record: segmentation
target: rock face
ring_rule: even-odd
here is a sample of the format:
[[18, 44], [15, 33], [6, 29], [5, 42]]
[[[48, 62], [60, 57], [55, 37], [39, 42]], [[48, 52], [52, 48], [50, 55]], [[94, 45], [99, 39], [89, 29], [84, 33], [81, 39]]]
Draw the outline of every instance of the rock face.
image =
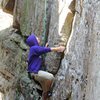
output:
[[0, 84], [0, 93], [1, 91], [4, 95], [4, 96], [3, 100], [14, 100], [15, 98], [15, 94], [16, 94], [15, 90], [17, 89], [16, 84], [18, 80], [18, 76], [20, 72], [21, 73], [25, 66], [24, 67], [25, 63], [25, 60], [23, 60], [22, 64], [21, 61], [22, 58], [19, 58], [22, 56], [20, 56], [22, 52], [20, 51], [23, 49], [19, 48], [17, 47], [19, 47], [18, 44], [19, 43], [20, 45], [20, 40], [21, 38], [19, 34], [18, 36], [15, 32], [8, 29], [1, 31], [0, 34], [0, 53], [1, 51], [0, 56], [0, 81], [1, 79]]
[[41, 0], [41, 2], [38, 0], [29, 0], [31, 1], [25, 0], [16, 0], [15, 2], [14, 17], [14, 27], [20, 29], [22, 33], [24, 36], [27, 35], [28, 35], [32, 32], [34, 32], [34, 33], [39, 35], [40, 34], [43, 32], [43, 23], [45, 8], [45, 0]]
[[73, 24], [71, 35], [67, 45], [67, 49], [66, 49], [64, 58], [62, 61], [62, 65], [60, 68], [58, 74], [57, 72], [56, 84], [54, 89], [54, 93], [52, 99], [55, 100], [56, 100], [57, 97], [57, 100], [99, 100], [100, 98], [99, 91], [100, 93], [99, 87], [100, 77], [99, 73], [100, 65], [100, 60], [99, 62], [100, 56], [100, 27], [100, 23], [99, 19], [100, 13], [99, 8], [100, 10], [100, 2], [97, 0], [98, 1], [90, 0], [92, 1], [86, 0], [82, 1], [76, 1], [76, 12]]
[[18, 31], [12, 28], [9, 28], [0, 32], [0, 63], [0, 93], [2, 93], [2, 99], [0, 100], [26, 100], [30, 99], [31, 100], [35, 98], [40, 98], [40, 97], [36, 89], [36, 83], [32, 82], [28, 77], [26, 70], [27, 62], [26, 64], [27, 56], [27, 47], [23, 41], [23, 38], [19, 35]]
[[[26, 65], [27, 53], [29, 48], [25, 45], [25, 37], [33, 32], [38, 36], [42, 36], [43, 31], [45, 26], [47, 35], [46, 39], [49, 43], [49, 47], [54, 46], [62, 45], [66, 46], [66, 50], [65, 50], [64, 54], [56, 53], [55, 52], [47, 54], [45, 61], [45, 65], [47, 66], [47, 70], [55, 75], [55, 83], [51, 100], [100, 100], [100, 94], [99, 96], [100, 91], [99, 87], [100, 79], [100, 71], [99, 73], [100, 65], [100, 23], [99, 19], [100, 15], [100, 4], [99, 0], [62, 0], [48, 0], [45, 4], [45, 0], [15, 0], [14, 7], [10, 8], [14, 11], [13, 14], [14, 18], [13, 27], [18, 30], [10, 28], [2, 31], [0, 31], [0, 62], [0, 91], [3, 99], [6, 100], [34, 100], [32, 99], [40, 100], [41, 97], [38, 90], [36, 88], [36, 83], [28, 78], [26, 71], [27, 63]], [[10, 0], [9, 0], [4, 3], [7, 4]], [[44, 22], [44, 18], [46, 18], [46, 22]]]
[[[51, 17], [49, 29], [49, 33], [48, 40], [50, 47], [55, 46], [55, 47], [61, 45], [66, 45], [69, 37], [70, 35], [72, 23], [74, 15], [75, 1], [75, 0], [72, 3], [72, 0], [68, 1], [64, 0], [62, 1], [58, 0], [60, 1], [56, 0], [58, 1], [52, 1], [54, 2], [52, 6], [51, 15]], [[52, 53], [52, 52], [48, 54], [45, 60], [46, 60], [45, 63], [47, 67], [47, 70], [52, 73], [55, 74], [56, 74], [59, 68], [61, 59], [62, 58], [62, 54], [58, 53]], [[71, 8], [68, 8], [69, 7]]]
[[[20, 29], [21, 31], [23, 36], [30, 34], [32, 32], [33, 32], [39, 36], [39, 35], [43, 35], [44, 25], [44, 19], [46, 16], [46, 33], [47, 35], [46, 39], [48, 42], [50, 47], [52, 46], [65, 45], [70, 35], [72, 23], [74, 15], [75, 9], [74, 11], [75, 5], [75, 0], [72, 3], [72, 0], [68, 1], [64, 0], [63, 1], [59, 1], [57, 0], [53, 1], [47, 0], [49, 1], [45, 3], [45, 0], [41, 0], [41, 2], [35, 1], [37, 0], [31, 1], [24, 0], [26, 1], [24, 1], [16, 0], [14, 12], [14, 27]], [[46, 58], [45, 60], [45, 64], [47, 67], [47, 69], [48, 71], [54, 73], [52, 74], [56, 74], [59, 68], [60, 64], [61, 56], [63, 54], [57, 53], [49, 53]], [[45, 5], [46, 7], [46, 8], [44, 7]]]

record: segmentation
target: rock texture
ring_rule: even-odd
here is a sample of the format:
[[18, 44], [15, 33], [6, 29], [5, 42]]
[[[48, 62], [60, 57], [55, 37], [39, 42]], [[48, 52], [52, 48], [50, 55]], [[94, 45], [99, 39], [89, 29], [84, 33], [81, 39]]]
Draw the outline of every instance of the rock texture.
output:
[[99, 8], [100, 10], [100, 4], [99, 0], [95, 1], [94, 0], [88, 1], [90, 0], [85, 0], [83, 1], [76, 1], [76, 12], [72, 29], [71, 35], [67, 45], [67, 49], [66, 49], [64, 58], [62, 61], [62, 65], [57, 75], [55, 88], [54, 89], [54, 93], [52, 99], [55, 100], [99, 100], [100, 97], [99, 92], [100, 92], [99, 88], [99, 84], [100, 80], [99, 77], [99, 72], [100, 60], [99, 62], [100, 56], [100, 45], [99, 41], [100, 33], [100, 23], [99, 19], [100, 13]]
[[1, 79], [0, 84], [0, 93], [1, 91], [4, 95], [4, 100], [12, 100], [16, 97], [14, 97], [15, 93], [17, 80], [18, 76], [17, 76], [20, 72], [22, 68], [21, 67], [21, 63], [20, 65], [21, 59], [18, 57], [20, 57], [20, 53], [19, 51], [20, 47], [18, 50], [18, 45], [15, 44], [17, 43], [13, 41], [14, 37], [17, 37], [18, 40], [18, 37], [21, 38], [17, 35], [12, 33], [14, 32], [12, 30], [11, 33], [9, 29], [7, 29], [1, 32], [0, 33], [0, 53], [1, 51], [0, 56], [0, 81]]
[[[22, 33], [22, 35], [26, 36], [32, 32], [33, 32], [39, 36], [43, 36], [44, 24], [45, 13], [46, 15], [46, 28], [47, 40], [49, 44], [50, 48], [51, 46], [66, 45], [68, 39], [70, 35], [72, 23], [74, 15], [75, 9], [74, 11], [75, 5], [75, 0], [72, 3], [72, 0], [68, 1], [64, 0], [62, 1], [54, 0], [56, 1], [47, 0], [49, 1], [45, 3], [45, 0], [40, 1], [42, 2], [35, 1], [37, 0], [31, 1], [24, 0], [26, 1], [24, 1], [16, 0], [15, 4], [14, 15], [14, 27], [20, 29]], [[58, 53], [51, 53], [49, 54], [48, 54], [45, 60], [45, 64], [47, 67], [47, 69], [48, 71], [54, 73], [52, 74], [56, 74], [59, 68], [60, 64], [60, 62], [62, 54]], [[46, 7], [46, 8], [44, 7], [45, 5]]]
[[[66, 47], [64, 54], [55, 53], [51, 53], [47, 54], [45, 61], [45, 65], [47, 66], [47, 70], [55, 75], [55, 84], [53, 90], [53, 94], [51, 100], [100, 100], [100, 94], [99, 96], [100, 91], [99, 87], [100, 79], [100, 70], [99, 72], [100, 66], [100, 23], [99, 19], [100, 15], [100, 1], [98, 0], [48, 0], [45, 6], [45, 0], [15, 0], [13, 11], [14, 20], [13, 27], [17, 29], [9, 28], [5, 30], [1, 31], [0, 32], [0, 81], [0, 94], [4, 100], [41, 100], [41, 93], [40, 89], [35, 82], [29, 79], [26, 70], [27, 66], [26, 62], [28, 49], [29, 49], [25, 44], [25, 40], [26, 36], [33, 32], [38, 36], [42, 36], [44, 29], [44, 18], [46, 13], [46, 28], [47, 38], [46, 38], [49, 43], [50, 48], [52, 46], [65, 45]], [[4, 3], [7, 3], [11, 0], [9, 0]]]
[[34, 32], [34, 33], [39, 35], [40, 34], [43, 32], [43, 22], [45, 9], [44, 5], [45, 7], [45, 0], [41, 0], [41, 2], [38, 0], [29, 0], [31, 1], [25, 0], [16, 0], [15, 2], [14, 17], [14, 27], [20, 29], [22, 33], [24, 36], [27, 35], [28, 35], [32, 32]]
[[[64, 47], [67, 43], [68, 39], [70, 35], [71, 29], [73, 28], [71, 28], [73, 20], [75, 8], [75, 0], [72, 3], [72, 0], [68, 1], [65, 0], [61, 1], [56, 0], [54, 1], [53, 2], [51, 13], [51, 17], [49, 29], [48, 44], [49, 42], [50, 47], [55, 46], [55, 47], [60, 45], [64, 45]], [[48, 54], [45, 60], [46, 60], [45, 63], [47, 67], [47, 70], [52, 73], [55, 74], [56, 74], [60, 66], [60, 62], [62, 58], [63, 55], [59, 53], [56, 53], [52, 52]]]
[[27, 61], [27, 47], [24, 42], [23, 37], [22, 38], [20, 34], [19, 36], [19, 32], [11, 27], [7, 29], [0, 32], [0, 63], [0, 92], [3, 95], [1, 100], [26, 100], [30, 99], [31, 100], [35, 98], [40, 98], [40, 97], [36, 89], [36, 87], [38, 88], [34, 82], [34, 81], [32, 82], [28, 77], [26, 70], [27, 64], [26, 59]]

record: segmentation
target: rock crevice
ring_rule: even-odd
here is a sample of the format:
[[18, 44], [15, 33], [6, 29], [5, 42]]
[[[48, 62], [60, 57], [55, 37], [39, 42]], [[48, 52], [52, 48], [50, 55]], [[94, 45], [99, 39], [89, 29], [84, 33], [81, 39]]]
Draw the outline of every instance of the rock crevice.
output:
[[[54, 100], [100, 100], [100, 91], [99, 87], [100, 79], [100, 60], [99, 62], [100, 56], [100, 23], [99, 18], [100, 13], [99, 8], [100, 10], [100, 4], [99, 0], [62, 0], [47, 0], [47, 7], [45, 10], [45, 0], [17, 0], [13, 0], [10, 13], [13, 13], [14, 18], [13, 27], [17, 29], [9, 28], [0, 32], [0, 69], [0, 90], [4, 95], [4, 100], [22, 100], [35, 99], [33, 98], [40, 99], [41, 97], [35, 82], [29, 79], [26, 71], [27, 67], [26, 61], [29, 48], [26, 46], [25, 41], [26, 37], [33, 32], [38, 36], [42, 36], [43, 30], [44, 30], [43, 26], [45, 13], [46, 13], [46, 28], [47, 38], [46, 38], [48, 42], [50, 47], [55, 47], [61, 45], [67, 46], [64, 54], [54, 52], [48, 53], [45, 59], [45, 63], [47, 70], [55, 75], [55, 84], [52, 97], [49, 99]], [[10, 10], [6, 8], [5, 4], [9, 4], [12, 0], [3, 0], [3, 9]]]

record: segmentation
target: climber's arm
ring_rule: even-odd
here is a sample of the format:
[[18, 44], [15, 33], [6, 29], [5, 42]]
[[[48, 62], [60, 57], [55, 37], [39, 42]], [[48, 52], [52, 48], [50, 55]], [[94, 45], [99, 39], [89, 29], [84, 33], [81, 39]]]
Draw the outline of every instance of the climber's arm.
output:
[[[56, 47], [52, 47], [51, 48], [50, 47], [51, 51], [58, 52], [62, 52], [66, 49], [65, 48], [64, 46], [60, 46]], [[50, 44], [46, 43], [45, 47], [48, 47], [49, 45]]]
[[38, 56], [46, 53], [51, 52], [51, 49], [48, 47], [37, 46], [33, 46], [31, 49], [33, 55], [37, 55]]
[[51, 51], [58, 52], [62, 52], [66, 49], [65, 48], [64, 46], [61, 46], [57, 47], [51, 47]]
[[40, 55], [50, 52], [54, 51], [55, 52], [62, 52], [66, 49], [65, 48], [64, 46], [54, 47], [50, 47], [52, 48], [48, 47], [36, 46], [35, 46], [31, 48], [33, 50], [31, 50], [33, 55]]

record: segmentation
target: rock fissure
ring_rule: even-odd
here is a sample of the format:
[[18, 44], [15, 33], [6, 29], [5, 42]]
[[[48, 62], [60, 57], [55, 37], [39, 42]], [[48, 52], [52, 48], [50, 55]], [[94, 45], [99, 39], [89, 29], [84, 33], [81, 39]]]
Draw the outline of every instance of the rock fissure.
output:
[[[64, 0], [47, 0], [46, 16], [46, 27], [47, 39], [50, 47], [55, 46], [62, 45], [66, 46], [66, 50], [65, 50], [64, 54], [56, 53], [54, 52], [50, 53], [49, 52], [45, 58], [45, 65], [47, 66], [47, 70], [55, 75], [55, 85], [54, 85], [52, 97], [49, 98], [52, 100], [100, 100], [100, 91], [99, 87], [100, 79], [99, 81], [100, 75], [99, 68], [100, 64], [99, 62], [100, 56], [100, 44], [99, 40], [100, 36], [99, 17], [100, 13], [99, 9], [100, 9], [99, 3], [100, 4], [99, 0], [79, 0], [81, 1], [73, 0], [68, 1]], [[45, 0], [29, 0], [31, 1], [25, 0], [3, 0], [2, 4], [3, 10], [13, 14], [13, 27], [15, 28], [10, 27], [6, 29], [0, 31], [0, 86], [0, 90], [2, 94], [2, 100], [35, 100], [33, 99], [41, 100], [41, 95], [38, 93], [39, 87], [34, 81], [29, 79], [26, 71], [27, 67], [27, 61], [26, 63], [29, 47], [26, 46], [25, 42], [25, 38], [33, 31], [37, 36], [41, 36], [43, 32], [43, 26], [44, 20], [43, 22], [45, 11]]]

